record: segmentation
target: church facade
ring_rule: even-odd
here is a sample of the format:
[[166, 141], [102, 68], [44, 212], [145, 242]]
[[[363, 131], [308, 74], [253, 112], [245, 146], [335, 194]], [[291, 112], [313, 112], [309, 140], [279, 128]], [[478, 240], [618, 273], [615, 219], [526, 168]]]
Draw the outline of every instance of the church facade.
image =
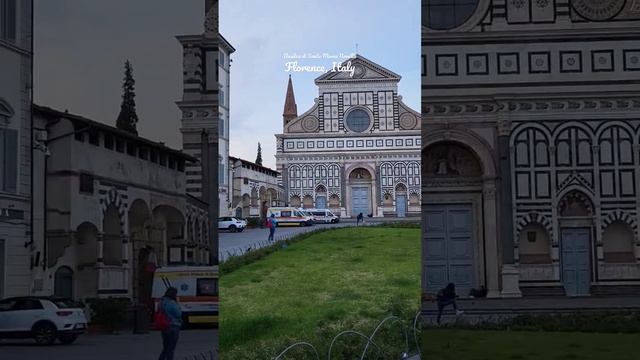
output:
[[503, 0], [437, 1], [423, 0], [422, 68], [423, 250], [423, 296], [427, 298], [449, 282], [454, 282], [463, 297], [473, 289], [486, 288], [488, 297], [623, 295], [640, 293], [640, 246], [638, 225], [640, 208], [640, 2], [632, 0], [591, 1]]
[[283, 134], [277, 134], [277, 170], [280, 174], [286, 201], [292, 206], [308, 208], [327, 208], [344, 217], [355, 217], [360, 213], [374, 217], [395, 217], [418, 216], [420, 209], [420, 114], [405, 105], [397, 91], [400, 76], [361, 56], [357, 55], [343, 63], [343, 68], [352, 68], [353, 72], [328, 72], [315, 79], [320, 94], [310, 109], [298, 116], [291, 78], [288, 85], [283, 116]]

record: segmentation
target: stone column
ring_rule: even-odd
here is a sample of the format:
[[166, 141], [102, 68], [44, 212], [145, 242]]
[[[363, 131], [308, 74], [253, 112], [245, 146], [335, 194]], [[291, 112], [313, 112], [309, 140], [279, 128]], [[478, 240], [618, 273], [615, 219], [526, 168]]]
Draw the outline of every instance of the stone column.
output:
[[104, 265], [104, 258], [103, 260], [104, 254], [104, 243], [103, 236], [104, 238], [104, 233], [100, 232], [96, 234], [97, 252], [96, 257], [97, 255], [97, 265]]
[[497, 221], [498, 217], [496, 206], [496, 186], [494, 181], [490, 180], [485, 180], [483, 187], [483, 202], [484, 224], [484, 235], [486, 252], [487, 256], [485, 260], [486, 261], [487, 287], [488, 292], [487, 297], [500, 297], [499, 271], [501, 262], [498, 256]]

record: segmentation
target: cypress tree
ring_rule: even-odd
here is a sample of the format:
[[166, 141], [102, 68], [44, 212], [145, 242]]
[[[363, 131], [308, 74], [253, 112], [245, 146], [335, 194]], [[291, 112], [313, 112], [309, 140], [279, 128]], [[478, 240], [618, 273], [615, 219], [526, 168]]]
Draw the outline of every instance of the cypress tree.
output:
[[118, 128], [132, 133], [137, 135], [137, 131], [136, 126], [138, 121], [138, 117], [136, 112], [135, 95], [135, 81], [133, 77], [133, 70], [131, 64], [128, 59], [125, 63], [125, 72], [123, 86], [123, 91], [121, 109], [117, 119], [116, 126]]
[[255, 163], [258, 165], [262, 166], [262, 154], [261, 145], [259, 141], [258, 144], [257, 157]]

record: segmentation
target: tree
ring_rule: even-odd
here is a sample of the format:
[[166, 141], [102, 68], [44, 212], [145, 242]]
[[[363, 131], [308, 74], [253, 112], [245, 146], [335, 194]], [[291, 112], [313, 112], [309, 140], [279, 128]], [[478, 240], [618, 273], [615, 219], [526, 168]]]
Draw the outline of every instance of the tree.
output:
[[132, 133], [137, 135], [137, 131], [136, 126], [138, 121], [138, 117], [136, 112], [135, 97], [135, 81], [133, 77], [133, 70], [131, 64], [128, 59], [125, 63], [125, 73], [123, 85], [123, 91], [121, 109], [117, 119], [116, 126], [118, 128]]
[[257, 158], [256, 159], [255, 163], [258, 165], [262, 166], [262, 151], [260, 142], [258, 142]]

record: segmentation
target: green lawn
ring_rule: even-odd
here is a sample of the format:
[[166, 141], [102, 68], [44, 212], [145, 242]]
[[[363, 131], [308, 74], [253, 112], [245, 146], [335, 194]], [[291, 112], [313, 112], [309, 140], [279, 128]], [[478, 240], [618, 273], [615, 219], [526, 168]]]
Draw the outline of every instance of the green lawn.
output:
[[[376, 228], [347, 228], [318, 233], [254, 263], [244, 266], [221, 278], [220, 349], [225, 359], [270, 359], [287, 346], [297, 341], [308, 341], [326, 351], [333, 336], [344, 330], [354, 329], [370, 333], [377, 322], [389, 314], [397, 314], [408, 320], [419, 307], [420, 291], [420, 229]], [[288, 358], [303, 359], [300, 354]], [[399, 334], [397, 328], [389, 333]], [[348, 348], [348, 338], [343, 347]]]
[[640, 334], [555, 333], [551, 332], [499, 331], [461, 330], [449, 329], [436, 329], [423, 331], [422, 340], [423, 359], [444, 360], [557, 360], [575, 359], [580, 360], [635, 360], [640, 359], [640, 351], [637, 346], [640, 341]]

